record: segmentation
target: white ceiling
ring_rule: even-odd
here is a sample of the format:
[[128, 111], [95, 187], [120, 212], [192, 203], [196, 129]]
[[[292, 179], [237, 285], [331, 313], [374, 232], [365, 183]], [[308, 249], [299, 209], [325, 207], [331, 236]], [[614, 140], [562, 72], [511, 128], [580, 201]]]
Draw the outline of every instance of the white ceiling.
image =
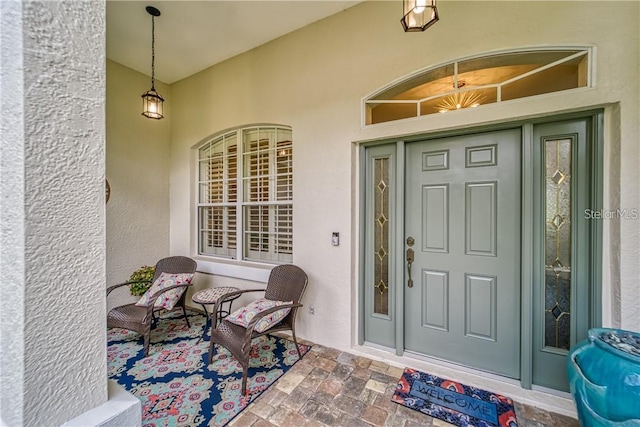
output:
[[107, 1], [107, 58], [148, 75], [151, 75], [151, 17], [144, 8], [149, 5], [160, 10], [161, 16], [155, 18], [155, 78], [166, 83], [173, 83], [220, 62], [302, 27], [353, 6], [361, 1], [323, 0], [300, 0], [278, 1], [265, 0], [249, 1], [240, 0], [222, 1], [190, 1], [186, 0], [170, 1]]

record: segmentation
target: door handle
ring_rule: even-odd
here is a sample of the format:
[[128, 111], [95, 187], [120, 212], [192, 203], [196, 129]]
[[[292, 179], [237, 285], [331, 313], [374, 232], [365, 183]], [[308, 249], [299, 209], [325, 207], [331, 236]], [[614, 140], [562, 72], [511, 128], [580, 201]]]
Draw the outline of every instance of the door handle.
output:
[[414, 251], [411, 247], [406, 250], [406, 256], [408, 275], [408, 280], [407, 284], [409, 288], [413, 288], [413, 281], [411, 273], [412, 269], [412, 264], [414, 260]]
[[407, 286], [411, 288], [413, 287], [412, 270], [412, 265], [414, 261], [415, 256], [414, 251], [412, 247], [414, 244], [414, 239], [411, 237], [407, 237], [407, 244], [409, 247], [406, 251], [406, 257], [408, 276]]

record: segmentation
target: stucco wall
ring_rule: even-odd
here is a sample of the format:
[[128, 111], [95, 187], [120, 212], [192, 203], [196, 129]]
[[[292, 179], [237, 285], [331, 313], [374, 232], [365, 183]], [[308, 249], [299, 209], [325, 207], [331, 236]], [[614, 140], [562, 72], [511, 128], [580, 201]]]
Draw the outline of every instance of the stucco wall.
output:
[[[8, 242], [2, 234], [2, 419], [10, 425], [56, 426], [107, 400], [104, 284], [105, 280], [104, 135], [105, 35], [104, 2], [2, 2], [3, 135], [2, 230], [12, 228], [14, 232]], [[5, 181], [5, 165], [17, 176]], [[12, 109], [5, 111], [5, 99], [11, 99]], [[11, 131], [5, 135], [5, 112]], [[4, 195], [12, 195], [8, 200], [16, 203], [4, 204]], [[5, 24], [12, 32], [6, 39]], [[4, 312], [17, 316], [8, 320]], [[6, 83], [5, 72], [12, 76]]]
[[19, 2], [0, 2], [0, 60], [2, 65], [0, 69], [0, 242], [0, 345], [0, 425], [22, 425], [24, 418], [23, 405], [24, 383], [24, 330], [25, 281], [24, 274], [25, 267], [24, 246], [25, 235], [24, 192], [24, 156], [25, 140], [23, 116], [24, 110], [24, 73], [22, 59], [23, 52], [22, 37], [23, 26], [22, 7]]
[[[619, 121], [619, 128], [606, 131], [605, 203], [614, 203], [619, 193], [619, 208], [639, 207], [638, 142], [638, 118], [639, 4], [635, 2], [443, 2], [439, 5], [441, 21], [423, 33], [404, 34], [398, 21], [400, 8], [397, 2], [366, 2], [199, 73], [171, 86], [173, 103], [171, 161], [171, 252], [186, 253], [192, 248], [191, 169], [190, 147], [206, 136], [232, 126], [260, 122], [280, 123], [292, 126], [294, 139], [294, 261], [308, 272], [311, 281], [304, 302], [315, 305], [315, 316], [305, 311], [300, 318], [300, 334], [314, 341], [346, 349], [355, 341], [357, 294], [357, 157], [352, 142], [488, 123], [606, 106], [608, 120]], [[443, 115], [433, 115], [405, 121], [361, 128], [361, 100], [369, 93], [417, 70], [463, 57], [496, 50], [549, 45], [592, 45], [596, 47], [595, 87], [567, 94], [558, 93]], [[616, 323], [616, 311], [620, 313], [620, 326], [640, 330], [640, 300], [638, 256], [640, 221], [624, 220], [612, 227], [606, 226], [605, 275], [605, 323]], [[330, 246], [332, 231], [341, 232], [341, 247]], [[619, 263], [609, 269], [610, 262], [618, 258]]]
[[[106, 176], [111, 186], [111, 196], [106, 208], [107, 218], [107, 286], [126, 281], [133, 271], [143, 265], [154, 265], [160, 259], [169, 255], [169, 144], [171, 121], [171, 92], [170, 87], [156, 80], [157, 91], [165, 98], [165, 120], [152, 120], [142, 116], [142, 94], [150, 88], [150, 77], [144, 75], [112, 61], [107, 61], [106, 152]], [[108, 308], [128, 302], [130, 296], [127, 288], [120, 288], [110, 295]]]

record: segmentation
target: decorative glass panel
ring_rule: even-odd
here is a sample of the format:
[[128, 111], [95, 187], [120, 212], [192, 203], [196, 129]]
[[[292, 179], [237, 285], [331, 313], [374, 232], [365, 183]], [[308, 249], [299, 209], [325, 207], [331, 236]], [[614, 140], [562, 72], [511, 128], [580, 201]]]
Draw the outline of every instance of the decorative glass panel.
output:
[[568, 350], [570, 346], [571, 298], [571, 248], [572, 244], [571, 227], [571, 157], [572, 143], [570, 139], [545, 141], [546, 172], [545, 187], [546, 192], [545, 201], [546, 218], [545, 231], [545, 311], [544, 315], [545, 323], [545, 346]]
[[378, 314], [389, 315], [389, 218], [390, 208], [389, 203], [390, 197], [389, 178], [390, 180], [389, 162], [389, 158], [380, 158], [374, 160], [374, 177], [373, 181], [374, 189], [374, 284], [374, 313]]

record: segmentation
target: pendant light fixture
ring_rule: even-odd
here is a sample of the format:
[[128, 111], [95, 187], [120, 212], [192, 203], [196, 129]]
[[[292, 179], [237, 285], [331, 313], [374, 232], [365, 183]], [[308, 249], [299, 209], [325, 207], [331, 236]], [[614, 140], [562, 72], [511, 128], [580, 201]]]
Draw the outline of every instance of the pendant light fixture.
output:
[[156, 8], [148, 5], [145, 10], [151, 15], [152, 21], [152, 50], [151, 73], [151, 89], [142, 95], [143, 103], [143, 110], [142, 115], [149, 118], [158, 120], [164, 118], [163, 113], [163, 104], [164, 100], [160, 94], [155, 90], [155, 24], [154, 19], [162, 13]]
[[403, 0], [403, 18], [400, 20], [405, 32], [414, 32], [423, 31], [437, 22], [439, 18], [435, 0]]

